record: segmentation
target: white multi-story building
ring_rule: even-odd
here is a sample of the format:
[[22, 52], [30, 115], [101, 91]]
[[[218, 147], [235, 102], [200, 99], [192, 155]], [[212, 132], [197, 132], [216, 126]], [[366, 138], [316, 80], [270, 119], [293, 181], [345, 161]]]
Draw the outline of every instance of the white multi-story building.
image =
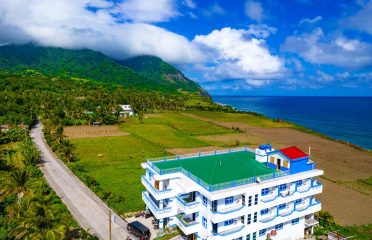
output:
[[255, 151], [246, 147], [241, 148], [157, 159], [141, 164], [146, 171], [146, 175], [142, 176], [142, 182], [146, 189], [142, 194], [146, 207], [159, 221], [160, 229], [176, 226], [185, 234], [196, 239], [247, 239], [251, 240], [262, 239], [297, 239], [302, 238], [313, 231], [313, 226], [318, 223], [314, 218], [314, 213], [321, 209], [321, 204], [314, 196], [322, 192], [322, 184], [317, 181], [316, 177], [322, 175], [323, 171], [318, 169], [305, 153], [296, 147], [274, 150], [269, 144], [259, 146]]

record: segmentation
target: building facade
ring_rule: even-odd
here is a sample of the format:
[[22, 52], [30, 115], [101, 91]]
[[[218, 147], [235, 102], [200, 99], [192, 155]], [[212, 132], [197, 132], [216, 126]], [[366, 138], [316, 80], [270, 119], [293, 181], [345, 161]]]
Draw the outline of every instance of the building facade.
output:
[[321, 204], [314, 196], [322, 192], [322, 184], [318, 182], [316, 178], [323, 174], [322, 170], [316, 169], [316, 165], [310, 160], [309, 156], [296, 147], [274, 150], [269, 144], [261, 146], [255, 150], [246, 147], [242, 148], [157, 159], [141, 164], [147, 173], [142, 177], [142, 182], [146, 189], [141, 195], [147, 209], [159, 220], [160, 229], [177, 226], [185, 235], [189, 235], [195, 239], [247, 239], [251, 240], [264, 239], [299, 239], [313, 232], [313, 226], [317, 224], [313, 214], [321, 209]]

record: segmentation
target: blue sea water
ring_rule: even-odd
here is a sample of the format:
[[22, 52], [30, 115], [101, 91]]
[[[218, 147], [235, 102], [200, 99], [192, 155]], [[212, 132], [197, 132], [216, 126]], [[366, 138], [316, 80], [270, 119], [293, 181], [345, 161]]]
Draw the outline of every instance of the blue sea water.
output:
[[372, 97], [281, 97], [271, 97], [233, 96], [213, 96], [215, 102], [226, 104], [234, 107], [240, 110], [260, 113], [272, 118], [277, 118], [293, 122], [313, 130], [327, 135], [333, 138], [353, 143], [368, 149], [372, 149]]

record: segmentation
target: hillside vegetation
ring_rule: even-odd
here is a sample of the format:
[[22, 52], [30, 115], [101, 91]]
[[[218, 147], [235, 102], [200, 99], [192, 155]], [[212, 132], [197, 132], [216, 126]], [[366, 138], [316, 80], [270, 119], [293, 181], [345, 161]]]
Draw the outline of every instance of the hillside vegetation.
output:
[[[196, 94], [207, 94], [197, 83], [185, 78], [182, 73], [170, 65], [160, 60], [153, 61], [154, 57], [149, 56], [138, 58], [146, 62], [146, 67], [139, 69], [139, 73], [135, 72], [137, 67], [131, 69], [115, 60], [110, 58], [99, 52], [86, 49], [78, 50], [72, 50], [60, 48], [46, 47], [42, 47], [30, 44], [24, 45], [6, 45], [0, 47], [0, 69], [12, 72], [27, 69], [32, 69], [49, 76], [67, 76], [75, 78], [81, 78], [94, 81], [121, 85], [129, 89], [166, 92], [167, 93], [179, 94], [183, 91], [187, 91]], [[135, 57], [132, 62], [130, 59], [124, 62], [133, 66], [137, 66], [138, 61]], [[156, 74], [160, 71], [163, 74]]]

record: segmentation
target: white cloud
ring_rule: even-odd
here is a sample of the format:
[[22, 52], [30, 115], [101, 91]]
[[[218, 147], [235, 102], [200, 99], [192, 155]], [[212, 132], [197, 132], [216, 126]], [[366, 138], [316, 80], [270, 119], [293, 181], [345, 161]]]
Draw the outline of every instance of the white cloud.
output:
[[299, 24], [303, 24], [305, 23], [309, 24], [313, 24], [323, 19], [322, 18], [321, 16], [317, 16], [311, 19], [307, 18], [305, 18], [300, 20]]
[[174, 1], [172, 0], [125, 0], [116, 6], [115, 13], [122, 14], [123, 19], [130, 20], [136, 22], [162, 22], [167, 21], [179, 15]]
[[223, 15], [225, 12], [223, 8], [216, 2], [214, 2], [209, 8], [203, 11], [203, 15], [208, 16], [206, 17], [211, 17], [215, 15]]
[[193, 42], [197, 43], [205, 47], [210, 54], [210, 59], [213, 59], [214, 65], [207, 70], [204, 77], [208, 80], [242, 78], [248, 79], [251, 78], [260, 79], [277, 78], [284, 70], [282, 60], [278, 57], [270, 54], [263, 39], [251, 38], [246, 36], [250, 34], [248, 30], [240, 29], [234, 29], [226, 27], [220, 30], [215, 30], [207, 35], [198, 35], [194, 38]]
[[312, 32], [303, 34], [298, 36], [291, 36], [287, 37], [282, 47], [283, 50], [296, 53], [298, 54], [307, 61], [311, 63], [322, 64], [331, 64], [342, 67], [351, 68], [360, 68], [372, 66], [372, 45], [369, 43], [363, 42], [357, 39], [349, 39], [343, 36], [326, 36], [321, 28], [315, 28]]
[[189, 8], [194, 9], [196, 7], [196, 3], [192, 0], [184, 0], [183, 3], [183, 4]]
[[[149, 54], [156, 55], [164, 59], [173, 63], [182, 63], [197, 62], [203, 60], [203, 53], [201, 53], [196, 45], [182, 36], [153, 25], [145, 23], [118, 23], [116, 18], [111, 15], [113, 8], [103, 0], [99, 1], [83, 0], [66, 0], [62, 1], [54, 0], [2, 0], [0, 3], [0, 43], [23, 43], [31, 41], [47, 46], [53, 46], [69, 48], [88, 48], [99, 51], [116, 58], [124, 58], [141, 54]], [[106, 7], [103, 9], [99, 9], [95, 12], [88, 11], [85, 7], [89, 6]], [[160, 15], [157, 19], [163, 19], [164, 15]], [[156, 19], [153, 15], [151, 19]]]
[[258, 38], [265, 38], [269, 37], [270, 34], [275, 34], [277, 30], [276, 28], [269, 26], [265, 24], [257, 24], [259, 25], [250, 24], [248, 27], [247, 34], [249, 34]]
[[245, 14], [250, 18], [257, 21], [257, 22], [261, 22], [264, 18], [264, 12], [261, 3], [256, 1], [248, 0], [245, 5]]
[[345, 28], [353, 29], [368, 33], [368, 34], [372, 34], [372, 1], [370, 1], [366, 4], [363, 4], [363, 7], [357, 14], [346, 19], [342, 22]]

